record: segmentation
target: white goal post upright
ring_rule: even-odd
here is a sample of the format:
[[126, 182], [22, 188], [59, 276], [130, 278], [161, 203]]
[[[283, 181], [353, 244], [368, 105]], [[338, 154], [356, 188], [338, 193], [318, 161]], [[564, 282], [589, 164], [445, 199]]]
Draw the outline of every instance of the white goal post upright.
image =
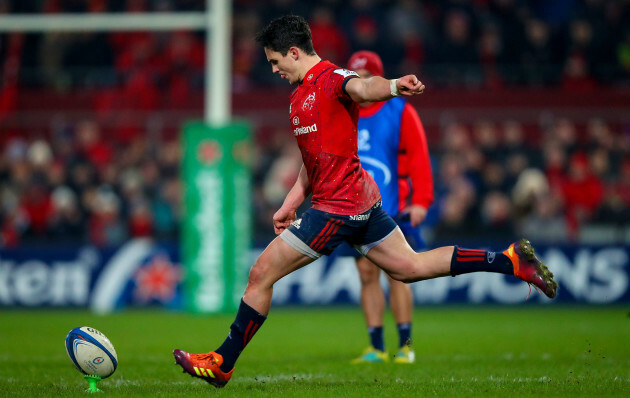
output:
[[231, 54], [230, 50], [231, 40], [231, 0], [206, 0], [206, 12], [166, 13], [102, 13], [80, 14], [47, 14], [43, 15], [17, 14], [0, 15], [0, 32], [29, 32], [34, 33], [52, 31], [76, 32], [89, 31], [157, 31], [182, 29], [206, 31], [206, 65], [204, 95], [204, 121], [211, 126], [222, 126], [228, 124], [231, 119]]
[[250, 247], [252, 231], [252, 216], [249, 201], [251, 197], [251, 127], [246, 121], [234, 122], [231, 116], [231, 34], [232, 0], [206, 0], [206, 11], [185, 13], [113, 13], [91, 14], [0, 15], [0, 32], [95, 31], [131, 31], [202, 30], [206, 31], [206, 50], [203, 123], [188, 123], [182, 129], [180, 137], [183, 151], [181, 177], [184, 182], [185, 217], [182, 221], [181, 252], [180, 259], [186, 271], [183, 300], [187, 309], [197, 312], [233, 312], [238, 308], [245, 285], [250, 262]]
[[232, 0], [207, 0], [207, 26], [212, 28], [206, 39], [206, 68], [204, 112], [206, 124], [221, 126], [227, 124], [231, 118], [231, 41]]

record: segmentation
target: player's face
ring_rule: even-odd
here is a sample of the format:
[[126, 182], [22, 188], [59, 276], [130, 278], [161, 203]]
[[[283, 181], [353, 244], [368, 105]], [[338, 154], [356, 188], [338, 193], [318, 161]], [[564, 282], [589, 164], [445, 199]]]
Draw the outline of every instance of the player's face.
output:
[[298, 82], [299, 78], [298, 74], [296, 70], [296, 62], [290, 49], [284, 57], [280, 52], [275, 51], [265, 48], [265, 52], [268, 61], [272, 67], [272, 72], [280, 74], [281, 78], [289, 80], [289, 83], [292, 84]]

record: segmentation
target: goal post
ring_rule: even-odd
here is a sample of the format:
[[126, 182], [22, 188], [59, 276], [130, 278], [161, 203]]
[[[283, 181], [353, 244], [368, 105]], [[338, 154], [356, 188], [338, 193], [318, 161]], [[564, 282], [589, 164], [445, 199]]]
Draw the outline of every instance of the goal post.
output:
[[[182, 128], [180, 136], [183, 156], [181, 167], [185, 202], [184, 220], [181, 225], [180, 258], [189, 278], [184, 284], [186, 308], [196, 312], [225, 312], [234, 310], [243, 291], [249, 259], [252, 219], [250, 209], [251, 174], [249, 158], [251, 154], [251, 126], [247, 123], [233, 121], [231, 115], [231, 44], [232, 0], [206, 0], [206, 12], [104, 13], [78, 14], [14, 14], [0, 15], [0, 33], [20, 32], [29, 33], [48, 32], [129, 31], [205, 30], [206, 34], [206, 46], [204, 98], [204, 122], [191, 122]], [[203, 256], [217, 256], [211, 259]]]
[[192, 12], [182, 13], [166, 12], [142, 13], [46, 14], [41, 15], [21, 14], [0, 15], [0, 33], [17, 32], [32, 33], [56, 31], [63, 32], [110, 31], [158, 31], [183, 29], [192, 30], [203, 30], [207, 31], [206, 48], [206, 82], [204, 90], [204, 121], [210, 125], [219, 126], [229, 123], [231, 118], [231, 93], [230, 89], [231, 75], [230, 65], [231, 61], [230, 45], [231, 31], [231, 0], [206, 0], [207, 12]]

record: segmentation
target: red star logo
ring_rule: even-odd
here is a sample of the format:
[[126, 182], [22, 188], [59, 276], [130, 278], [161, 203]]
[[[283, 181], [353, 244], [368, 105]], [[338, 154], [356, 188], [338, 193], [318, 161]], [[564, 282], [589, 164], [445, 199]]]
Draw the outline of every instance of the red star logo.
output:
[[209, 166], [219, 159], [221, 155], [219, 146], [217, 142], [212, 140], [207, 140], [200, 143], [197, 154], [197, 157], [199, 161], [207, 166]]
[[146, 303], [155, 299], [163, 303], [171, 301], [175, 296], [175, 292], [177, 285], [182, 279], [181, 267], [174, 265], [166, 255], [159, 255], [154, 257], [148, 265], [139, 269], [135, 276], [136, 288], [134, 294], [137, 300], [142, 303]]

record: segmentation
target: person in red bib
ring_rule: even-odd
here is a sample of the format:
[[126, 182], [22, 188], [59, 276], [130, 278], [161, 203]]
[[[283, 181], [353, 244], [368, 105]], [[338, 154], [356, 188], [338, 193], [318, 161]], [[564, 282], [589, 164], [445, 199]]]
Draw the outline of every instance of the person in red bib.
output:
[[[362, 80], [357, 74], [320, 59], [313, 47], [310, 29], [303, 17], [288, 15], [273, 20], [257, 34], [256, 40], [263, 47], [273, 72], [297, 87], [291, 95], [289, 123], [303, 157], [303, 163], [296, 182], [273, 218], [274, 230], [279, 236], [270, 243], [251, 268], [247, 286], [235, 319], [223, 344], [209, 353], [193, 354], [177, 348], [173, 352], [176, 362], [186, 373], [206, 381], [216, 387], [224, 387], [232, 376], [237, 359], [267, 318], [270, 309], [274, 284], [282, 277], [312, 262], [323, 254], [329, 254], [343, 242], [347, 242], [394, 279], [408, 283], [438, 277], [482, 271], [514, 275], [540, 289], [549, 297], [555, 297], [557, 285], [548, 269], [535, 255], [530, 243], [524, 239], [513, 244], [502, 253], [448, 246], [421, 253], [412, 251], [395, 221], [383, 210], [379, 190], [372, 177], [362, 168], [357, 152], [358, 103], [385, 101], [397, 96], [411, 96], [421, 94], [425, 87], [414, 74], [390, 80], [377, 76]], [[311, 194], [313, 206], [297, 218], [297, 207]]]

